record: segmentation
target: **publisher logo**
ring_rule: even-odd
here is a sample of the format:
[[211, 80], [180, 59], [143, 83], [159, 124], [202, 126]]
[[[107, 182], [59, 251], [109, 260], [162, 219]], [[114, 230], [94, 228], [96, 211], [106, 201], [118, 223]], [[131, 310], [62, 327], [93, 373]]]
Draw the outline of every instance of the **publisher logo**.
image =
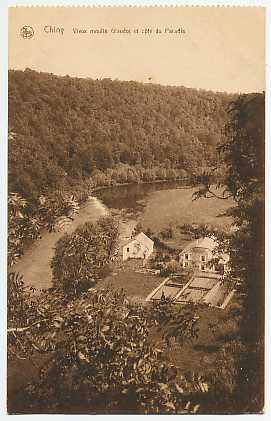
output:
[[30, 26], [23, 26], [20, 31], [20, 34], [23, 39], [31, 39], [34, 35], [34, 31], [32, 27]]

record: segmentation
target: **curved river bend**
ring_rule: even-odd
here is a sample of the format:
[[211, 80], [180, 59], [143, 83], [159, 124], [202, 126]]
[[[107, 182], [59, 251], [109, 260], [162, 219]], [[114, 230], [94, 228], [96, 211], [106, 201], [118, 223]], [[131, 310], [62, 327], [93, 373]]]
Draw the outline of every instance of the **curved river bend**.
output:
[[50, 264], [54, 254], [55, 245], [59, 239], [63, 236], [64, 232], [70, 233], [75, 230], [78, 226], [88, 221], [94, 222], [101, 217], [108, 214], [108, 208], [123, 209], [128, 209], [134, 211], [142, 209], [142, 200], [150, 193], [158, 190], [173, 189], [180, 185], [180, 182], [164, 182], [166, 183], [138, 184], [121, 186], [103, 189], [95, 193], [98, 197], [91, 197], [82, 207], [72, 223], [63, 231], [50, 233], [45, 231], [41, 239], [32, 244], [25, 252], [24, 256], [19, 260], [17, 264], [12, 266], [10, 271], [14, 272], [18, 272], [24, 276], [25, 284], [30, 285], [38, 289], [44, 289], [52, 286], [52, 273]]
[[38, 289], [43, 289], [51, 287], [52, 283], [52, 273], [50, 265], [51, 259], [53, 258], [55, 246], [58, 240], [63, 236], [64, 232], [70, 233], [76, 229], [80, 225], [88, 221], [90, 222], [94, 222], [99, 218], [107, 214], [108, 210], [99, 199], [93, 197], [88, 200], [80, 210], [79, 214], [75, 217], [73, 222], [63, 231], [50, 233], [48, 232], [44, 232], [41, 239], [32, 244], [25, 252], [24, 256], [18, 261], [18, 263], [12, 266], [11, 271], [18, 272], [24, 276], [25, 284], [30, 285]]
[[[223, 213], [226, 207], [226, 203], [216, 200], [215, 201], [202, 199], [192, 203], [192, 188], [179, 181], [180, 182], [172, 182], [132, 185], [128, 185], [108, 188], [96, 192], [96, 197], [91, 197], [82, 207], [72, 223], [64, 230], [52, 233], [44, 232], [42, 238], [34, 243], [25, 252], [24, 256], [9, 270], [18, 272], [24, 276], [25, 283], [39, 289], [45, 289], [52, 286], [52, 273], [50, 264], [53, 257], [56, 243], [63, 236], [64, 232], [70, 233], [75, 230], [78, 226], [88, 221], [93, 222], [109, 213], [109, 209], [124, 210], [129, 219], [135, 221], [142, 215], [150, 221], [156, 223], [163, 219], [167, 221], [170, 215], [173, 216], [179, 220], [181, 215], [183, 223], [198, 220], [202, 222], [215, 221], [219, 213]], [[156, 198], [153, 205], [153, 198]], [[167, 189], [167, 193], [162, 191]]]

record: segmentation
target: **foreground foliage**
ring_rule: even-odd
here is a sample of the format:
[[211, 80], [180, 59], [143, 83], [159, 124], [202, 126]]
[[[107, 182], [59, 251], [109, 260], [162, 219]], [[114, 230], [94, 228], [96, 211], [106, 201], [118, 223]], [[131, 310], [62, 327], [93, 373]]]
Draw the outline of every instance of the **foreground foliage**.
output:
[[[234, 394], [241, 410], [251, 412], [261, 411], [263, 407], [264, 391], [264, 269], [264, 168], [265, 146], [264, 142], [265, 130], [265, 98], [264, 94], [241, 95], [230, 107], [230, 121], [226, 129], [227, 139], [219, 148], [225, 167], [225, 175], [216, 189], [212, 187], [213, 179], [213, 174], [204, 174], [199, 181], [203, 184], [195, 197], [220, 197], [222, 200], [227, 197], [233, 197], [236, 206], [228, 210], [228, 215], [233, 218], [236, 228], [230, 236], [223, 235], [221, 241], [230, 256], [230, 274], [233, 279], [238, 279], [241, 284], [244, 295], [244, 309], [241, 326], [241, 341], [239, 348], [244, 347], [245, 352], [241, 351], [239, 368], [235, 375], [236, 381]], [[218, 194], [222, 187], [224, 191], [222, 195]]]
[[79, 211], [81, 203], [87, 199], [89, 191], [89, 186], [85, 186], [85, 188], [77, 191], [75, 195], [68, 191], [62, 190], [57, 190], [53, 193], [46, 195], [41, 195], [35, 201], [27, 200], [18, 193], [11, 192], [8, 196], [8, 220], [9, 224], [8, 235], [8, 265], [11, 266], [16, 263], [18, 259], [22, 256], [27, 245], [41, 237], [43, 231], [60, 231], [71, 223], [76, 215]]
[[[244, 294], [244, 310], [239, 314], [240, 335], [227, 343], [220, 353], [215, 367], [216, 373], [209, 379], [202, 379], [192, 373], [184, 375], [165, 358], [164, 351], [151, 342], [151, 329], [159, 329], [167, 347], [172, 339], [182, 343], [193, 340], [197, 333], [197, 316], [194, 308], [176, 314], [169, 303], [159, 303], [157, 307], [149, 309], [130, 304], [121, 292], [88, 290], [89, 282], [82, 289], [77, 286], [99, 277], [99, 271], [112, 255], [113, 245], [111, 236], [104, 235], [105, 230], [89, 226], [80, 229], [75, 236], [64, 237], [53, 262], [55, 277], [64, 288], [57, 288], [37, 294], [25, 287], [22, 278], [10, 273], [8, 287], [8, 351], [18, 359], [41, 353], [47, 357], [39, 378], [21, 391], [22, 412], [81, 412], [195, 413], [199, 410], [211, 412], [233, 410], [243, 412], [260, 412], [263, 407], [264, 269], [264, 95], [243, 95], [233, 104], [230, 113], [231, 120], [226, 130], [227, 137], [220, 148], [225, 169], [219, 175], [224, 192], [222, 196], [212, 188], [216, 173], [201, 176], [202, 187], [197, 196], [233, 197], [237, 205], [229, 211], [238, 229], [229, 236], [221, 236], [221, 246], [230, 254], [231, 262], [230, 274], [242, 282]], [[184, 89], [165, 88], [151, 86], [148, 91], [156, 113], [151, 115], [148, 100], [143, 108], [127, 107], [130, 98], [139, 98], [146, 88], [138, 84], [103, 81], [85, 81], [28, 72], [11, 72], [11, 110], [18, 110], [10, 116], [10, 126], [21, 134], [11, 136], [10, 171], [10, 191], [14, 192], [9, 199], [10, 237], [10, 264], [23, 253], [24, 244], [38, 237], [43, 227], [54, 227], [64, 222], [61, 217], [69, 218], [76, 209], [80, 199], [64, 195], [63, 199], [50, 199], [50, 189], [57, 184], [65, 187], [70, 181], [84, 176], [103, 177], [115, 168], [121, 178], [131, 173], [130, 167], [137, 167], [135, 177], [144, 167], [144, 176], [154, 180], [153, 166], [157, 168], [164, 156], [170, 157], [164, 168], [175, 167], [179, 170], [202, 167], [208, 161], [215, 163], [217, 156], [203, 142], [217, 144], [209, 135], [222, 126], [208, 127], [208, 133], [200, 133], [207, 120], [204, 110], [212, 115], [217, 106], [212, 94], [203, 93], [202, 102], [194, 107], [196, 93], [191, 91], [191, 99]], [[183, 115], [183, 107], [177, 112], [181, 95], [185, 93], [184, 100], [198, 117], [200, 108], [203, 116], [198, 125]], [[112, 118], [117, 107], [111, 105], [107, 92], [113, 93], [114, 88], [124, 88], [118, 99], [117, 117]], [[167, 105], [164, 96], [166, 91], [173, 106]], [[60, 121], [65, 133], [59, 132], [56, 122]], [[190, 133], [192, 129], [200, 132], [196, 137]], [[164, 131], [156, 122], [163, 121]], [[225, 102], [225, 98], [220, 96], [218, 102]], [[225, 121], [223, 111], [219, 122]], [[170, 237], [171, 232], [165, 232], [164, 237]], [[124, 118], [117, 121], [123, 110]], [[51, 97], [52, 85], [56, 94]], [[58, 109], [58, 100], [64, 94]], [[167, 115], [167, 124], [161, 117]], [[34, 161], [28, 157], [41, 158]], [[165, 108], [160, 116], [160, 107]], [[130, 140], [127, 149], [126, 138]], [[170, 126], [173, 117], [174, 127]]]
[[[39, 353], [47, 355], [46, 363], [41, 366], [40, 378], [19, 393], [20, 412], [57, 412], [148, 413], [196, 413], [199, 409], [199, 395], [208, 393], [208, 386], [204, 379], [195, 375], [185, 376], [172, 364], [166, 358], [162, 349], [158, 349], [151, 340], [150, 329], [164, 328], [165, 324], [174, 321], [177, 315], [170, 317], [170, 303], [167, 303], [167, 315], [165, 320], [162, 309], [145, 308], [130, 303], [121, 291], [91, 289], [76, 299], [71, 300], [61, 291], [54, 289], [37, 294], [25, 287], [22, 278], [18, 275], [12, 273], [9, 277], [8, 299], [9, 308], [8, 347], [11, 355], [21, 358]], [[196, 332], [194, 326], [197, 320], [193, 311], [186, 309], [183, 315], [187, 322], [177, 333], [176, 328], [171, 336], [179, 337], [181, 342], [192, 339]], [[178, 314], [179, 321], [182, 316]]]

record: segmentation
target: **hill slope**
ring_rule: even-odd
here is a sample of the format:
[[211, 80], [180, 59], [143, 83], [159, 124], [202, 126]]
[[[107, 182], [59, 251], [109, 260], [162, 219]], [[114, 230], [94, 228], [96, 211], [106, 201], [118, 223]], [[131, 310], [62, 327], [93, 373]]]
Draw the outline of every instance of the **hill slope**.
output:
[[158, 85], [113, 81], [109, 79], [97, 80], [62, 77], [27, 69], [23, 71], [9, 71], [9, 129], [17, 135], [10, 138], [9, 157], [9, 187], [11, 191], [17, 191], [27, 196], [40, 194], [45, 188], [52, 189], [61, 184], [91, 176], [98, 170], [104, 171], [122, 164], [144, 169], [156, 167], [183, 169], [191, 173], [216, 161], [215, 145], [220, 141], [227, 116], [226, 109], [231, 97], [227, 94], [202, 91], [180, 87], [166, 87]]

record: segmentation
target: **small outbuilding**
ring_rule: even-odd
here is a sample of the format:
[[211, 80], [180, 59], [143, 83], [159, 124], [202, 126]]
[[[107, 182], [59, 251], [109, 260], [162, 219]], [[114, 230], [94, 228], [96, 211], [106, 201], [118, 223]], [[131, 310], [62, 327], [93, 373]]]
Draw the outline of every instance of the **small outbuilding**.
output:
[[141, 232], [133, 238], [123, 246], [123, 261], [125, 261], [129, 259], [129, 258], [140, 259], [148, 259], [151, 254], [153, 253], [153, 249], [154, 243], [151, 239], [142, 232]]

